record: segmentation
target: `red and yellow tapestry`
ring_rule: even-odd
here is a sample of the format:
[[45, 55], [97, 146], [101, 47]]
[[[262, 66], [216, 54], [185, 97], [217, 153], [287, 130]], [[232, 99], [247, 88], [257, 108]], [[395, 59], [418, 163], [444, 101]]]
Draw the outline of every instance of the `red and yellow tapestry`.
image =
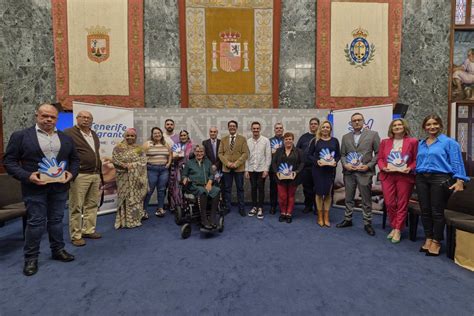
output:
[[278, 73], [279, 51], [280, 9], [280, 0], [179, 0], [181, 61], [182, 99], [182, 107], [235, 108], [267, 108], [278, 107]]
[[143, 53], [143, 0], [107, 0], [99, 1], [77, 0], [52, 0], [52, 6], [55, 58], [57, 99], [65, 109], [72, 109], [72, 101], [77, 101], [126, 107], [144, 107], [144, 76]]
[[316, 83], [316, 108], [337, 109], [395, 103], [398, 98], [400, 67], [402, 8], [402, 0], [317, 0], [317, 26]]

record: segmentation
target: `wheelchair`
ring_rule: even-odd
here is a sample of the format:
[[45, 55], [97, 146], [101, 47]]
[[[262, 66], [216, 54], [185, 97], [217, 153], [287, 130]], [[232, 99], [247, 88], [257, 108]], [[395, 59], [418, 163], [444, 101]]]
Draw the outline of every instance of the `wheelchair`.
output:
[[[192, 224], [198, 224], [200, 227], [200, 232], [206, 234], [212, 234], [216, 232], [222, 233], [224, 230], [224, 213], [222, 207], [221, 201], [219, 201], [216, 216], [218, 218], [217, 225], [217, 229], [208, 230], [201, 226], [201, 216], [199, 207], [197, 197], [188, 190], [188, 186], [186, 186], [180, 183], [182, 195], [181, 205], [176, 205], [175, 210], [175, 223], [181, 227], [181, 236], [184, 240], [190, 237], [192, 230]], [[208, 201], [207, 209], [209, 210], [210, 201]], [[209, 217], [209, 211], [208, 214]]]

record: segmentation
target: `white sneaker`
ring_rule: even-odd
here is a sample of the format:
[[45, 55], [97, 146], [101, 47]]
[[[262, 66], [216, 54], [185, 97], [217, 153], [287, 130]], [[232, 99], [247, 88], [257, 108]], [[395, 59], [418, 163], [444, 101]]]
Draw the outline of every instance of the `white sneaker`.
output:
[[254, 207], [249, 211], [248, 216], [249, 216], [251, 217], [256, 215], [257, 213], [257, 209]]
[[262, 208], [258, 208], [257, 214], [257, 218], [259, 219], [263, 219], [264, 217], [263, 210]]

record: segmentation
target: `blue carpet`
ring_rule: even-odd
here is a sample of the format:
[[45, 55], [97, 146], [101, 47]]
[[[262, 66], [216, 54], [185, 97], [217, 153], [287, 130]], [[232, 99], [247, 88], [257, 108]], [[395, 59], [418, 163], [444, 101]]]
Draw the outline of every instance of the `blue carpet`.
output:
[[[377, 237], [370, 237], [364, 232], [360, 213], [355, 214], [354, 227], [341, 229], [324, 229], [317, 226], [315, 216], [301, 213], [302, 206], [298, 206], [293, 224], [279, 223], [277, 215], [267, 215], [263, 221], [248, 217], [242, 218], [235, 211], [226, 217], [225, 232], [209, 238], [202, 236], [194, 225], [192, 237], [184, 241], [180, 237], [179, 228], [168, 213], [164, 219], [152, 217], [139, 228], [114, 230], [114, 215], [101, 216], [98, 220], [98, 227], [104, 238], [100, 240], [87, 240], [86, 247], [76, 248], [67, 243], [67, 248], [77, 257], [74, 262], [64, 263], [51, 260], [46, 235], [43, 241], [38, 274], [30, 278], [22, 275], [22, 250], [21, 221], [13, 222], [0, 229], [0, 315], [181, 315], [186, 314], [261, 315], [306, 314], [339, 315], [474, 315], [474, 273], [457, 266], [443, 254], [439, 257], [426, 257], [418, 252], [423, 235], [420, 229], [417, 243], [409, 241], [405, 232], [401, 244], [393, 245], [385, 239], [388, 232], [381, 229], [381, 216], [373, 216]], [[332, 223], [342, 220], [344, 210], [336, 209], [331, 212]]]

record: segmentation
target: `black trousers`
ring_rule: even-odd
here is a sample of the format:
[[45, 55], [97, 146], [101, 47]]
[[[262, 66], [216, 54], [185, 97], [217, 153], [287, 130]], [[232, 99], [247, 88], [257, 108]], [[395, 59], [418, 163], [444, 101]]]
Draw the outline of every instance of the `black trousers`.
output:
[[[219, 200], [219, 196], [217, 196], [213, 198], [209, 197], [207, 194], [201, 194], [198, 199], [199, 206], [201, 218], [201, 223], [204, 227], [210, 224], [216, 224], [216, 216]], [[208, 203], [209, 199], [211, 203], [211, 207], [209, 216], [208, 217], [207, 207]]]
[[264, 196], [265, 178], [262, 178], [262, 176], [263, 172], [249, 172], [251, 188], [251, 190], [252, 206], [258, 208], [263, 208], [264, 200]]
[[269, 172], [270, 184], [270, 202], [271, 208], [276, 209], [278, 201], [277, 183], [276, 178], [276, 173], [274, 172]]
[[416, 175], [416, 189], [420, 205], [421, 213], [421, 219], [424, 229], [426, 239], [433, 239], [437, 241], [440, 241], [444, 239], [444, 231], [445, 223], [444, 210], [451, 193], [451, 192], [443, 183], [447, 181], [451, 178], [449, 174], [439, 173], [425, 173]]
[[304, 199], [304, 204], [306, 209], [312, 209], [315, 203], [315, 195], [313, 191], [314, 189], [314, 184], [312, 174], [312, 167], [310, 166], [305, 166], [302, 172], [302, 180]]

